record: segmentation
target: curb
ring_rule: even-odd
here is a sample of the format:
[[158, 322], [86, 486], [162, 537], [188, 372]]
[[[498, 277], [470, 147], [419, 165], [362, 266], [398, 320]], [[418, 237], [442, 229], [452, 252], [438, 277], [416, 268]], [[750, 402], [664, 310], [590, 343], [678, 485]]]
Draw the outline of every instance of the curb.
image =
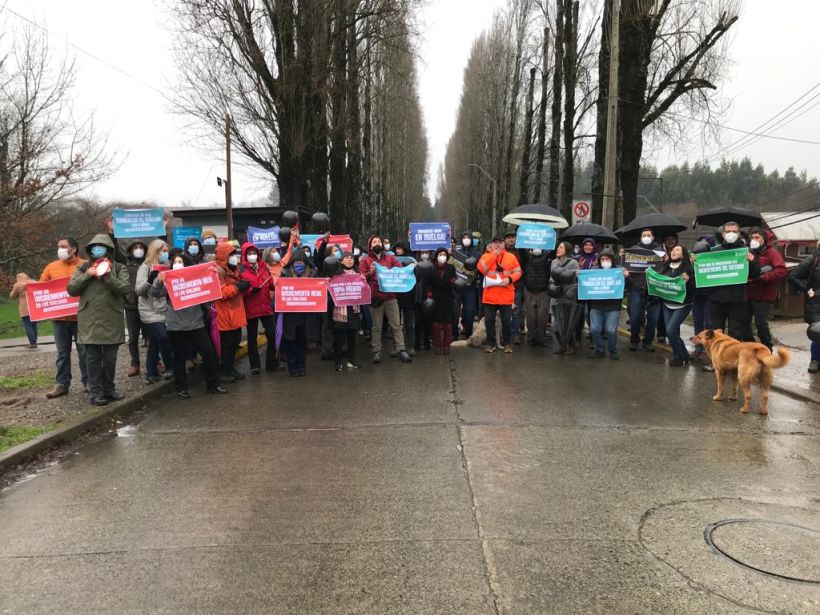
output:
[[[816, 404], [820, 403], [817, 398], [789, 388], [773, 383], [771, 389], [792, 398]], [[653, 341], [652, 347], [663, 352], [671, 353], [671, 347], [654, 342]], [[630, 338], [631, 332], [619, 326], [617, 330], [619, 335], [626, 338]]]
[[[103, 424], [132, 415], [145, 407], [147, 403], [159, 398], [173, 391], [174, 383], [169, 380], [146, 389], [142, 392], [121, 402], [71, 418], [56, 429], [8, 449], [0, 454], [0, 476], [19, 465], [30, 461], [58, 445], [78, 438]], [[236, 354], [237, 360], [247, 356], [247, 345], [243, 340]], [[264, 336], [258, 337], [260, 347], [266, 343]]]

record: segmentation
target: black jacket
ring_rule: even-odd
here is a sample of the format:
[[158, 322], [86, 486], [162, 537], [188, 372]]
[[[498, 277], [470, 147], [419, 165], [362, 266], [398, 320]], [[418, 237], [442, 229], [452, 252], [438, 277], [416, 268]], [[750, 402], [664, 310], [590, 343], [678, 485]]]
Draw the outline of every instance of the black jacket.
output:
[[[681, 276], [685, 273], [689, 275], [689, 279], [686, 283], [686, 295], [685, 299], [681, 305], [688, 305], [693, 302], [695, 287], [695, 280], [694, 269], [687, 255], [677, 269], [671, 268], [672, 262], [671, 260], [664, 261], [657, 272], [670, 278], [675, 278]], [[673, 304], [675, 302], [668, 301], [663, 302]]]
[[434, 307], [432, 317], [433, 322], [448, 324], [452, 323], [454, 315], [454, 289], [453, 284], [456, 277], [455, 267], [448, 263], [441, 269], [437, 262], [432, 273], [430, 286], [432, 297], [434, 301]]
[[543, 252], [540, 256], [534, 256], [529, 254], [523, 266], [523, 271], [524, 287], [527, 291], [534, 292], [546, 291], [548, 287], [550, 278], [550, 259], [547, 253]]
[[[747, 289], [747, 282], [740, 284], [713, 287], [709, 295], [710, 302], [724, 304], [738, 304], [748, 302]], [[738, 249], [747, 247], [741, 238], [733, 244], [722, 243], [711, 251], [714, 252]], [[755, 262], [749, 262], [749, 277], [751, 280], [760, 276], [759, 267]]]
[[805, 297], [804, 314], [805, 321], [810, 324], [820, 321], [820, 252], [816, 255], [807, 257], [798, 264], [790, 273], [788, 280], [791, 285], [800, 291], [805, 292], [811, 289], [815, 290], [815, 294], [814, 298]]

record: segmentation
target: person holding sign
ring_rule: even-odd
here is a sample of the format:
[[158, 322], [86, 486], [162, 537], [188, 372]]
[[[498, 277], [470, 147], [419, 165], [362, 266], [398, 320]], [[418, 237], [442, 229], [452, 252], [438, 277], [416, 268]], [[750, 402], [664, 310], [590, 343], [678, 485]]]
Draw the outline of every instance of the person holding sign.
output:
[[[676, 245], [669, 253], [669, 259], [663, 262], [658, 273], [669, 278], [682, 278], [685, 284], [682, 296], [671, 297], [671, 296], [662, 297], [662, 305], [665, 327], [665, 333], [673, 353], [673, 358], [668, 364], [673, 367], [680, 367], [689, 362], [690, 358], [687, 348], [680, 335], [680, 327], [692, 310], [694, 287], [694, 272], [688, 251], [682, 245]], [[652, 275], [648, 271], [646, 275]]]
[[[361, 326], [361, 318], [362, 310], [361, 305], [336, 306], [331, 296], [328, 296], [328, 313], [330, 317], [334, 351], [335, 371], [341, 371], [346, 361], [347, 369], [360, 369], [356, 354], [357, 331]], [[359, 278], [364, 279], [355, 269], [355, 259], [353, 253], [348, 251], [343, 253], [340, 261], [341, 269], [332, 279], [336, 280], [353, 279]]]
[[25, 272], [16, 273], [16, 281], [11, 290], [9, 298], [18, 298], [18, 313], [22, 322], [29, 344], [28, 349], [37, 349], [37, 322], [30, 319], [28, 305], [26, 297], [26, 286], [33, 281]]
[[485, 347], [485, 352], [490, 353], [494, 352], [497, 346], [495, 325], [497, 316], [500, 312], [502, 333], [501, 343], [505, 353], [512, 353], [511, 338], [511, 326], [513, 306], [515, 299], [515, 283], [522, 278], [522, 271], [519, 262], [515, 256], [506, 250], [504, 239], [496, 235], [492, 242], [490, 251], [483, 254], [477, 266], [478, 270], [484, 277], [484, 288], [482, 300], [484, 311], [487, 340]]
[[265, 367], [265, 372], [276, 372], [277, 366], [275, 338], [275, 331], [271, 295], [275, 291], [274, 278], [266, 263], [260, 257], [258, 248], [252, 243], [247, 242], [243, 245], [240, 272], [241, 279], [246, 280], [250, 286], [243, 294], [244, 304], [247, 321], [247, 349], [251, 375], [258, 375], [260, 371], [260, 359], [257, 340], [260, 322], [269, 341], [266, 348]]
[[[622, 306], [622, 298], [609, 298], [611, 299], [589, 300], [589, 307], [590, 329], [594, 347], [592, 358], [605, 358], [604, 345], [604, 334], [606, 335], [607, 349], [612, 360], [619, 360], [617, 328], [620, 320], [620, 313]], [[601, 251], [593, 268], [604, 270], [611, 270], [616, 261], [616, 257], [613, 251], [607, 248]], [[624, 268], [623, 273], [624, 278], [629, 278], [629, 272]]]
[[124, 299], [130, 290], [127, 267], [113, 260], [116, 248], [107, 234], [97, 234], [86, 247], [87, 254], [93, 259], [93, 263], [84, 263], [76, 268], [67, 286], [68, 295], [81, 298], [78, 313], [78, 343], [85, 345], [91, 398], [91, 403], [96, 406], [105, 406], [111, 401], [123, 400], [124, 396], [115, 389], [114, 380], [119, 346], [125, 342], [124, 313]]
[[149, 385], [159, 382], [161, 378], [158, 367], [160, 355], [166, 371], [166, 378], [170, 378], [173, 361], [172, 349], [165, 323], [167, 301], [165, 297], [156, 297], [150, 294], [150, 288], [160, 271], [169, 269], [169, 247], [163, 240], [156, 239], [149, 243], [147, 254], [136, 272], [135, 292], [138, 297], [138, 308], [140, 319], [148, 341], [144, 382]]
[[[293, 377], [304, 377], [306, 373], [306, 358], [308, 339], [308, 318], [314, 314], [303, 312], [286, 312], [282, 314], [283, 320], [283, 340], [289, 374]], [[296, 247], [294, 251], [289, 266], [284, 269], [280, 279], [293, 278], [312, 278], [317, 276], [317, 272], [310, 259], [306, 257], [304, 251]]]
[[[660, 303], [657, 298], [649, 295], [647, 291], [645, 270], [651, 267], [657, 267], [660, 261], [654, 263], [647, 259], [647, 264], [642, 271], [633, 270], [628, 280], [629, 296], [630, 341], [629, 350], [636, 351], [640, 345], [647, 352], [655, 352], [653, 345], [660, 312]], [[656, 244], [653, 229], [647, 228], [641, 231], [640, 243], [631, 249], [649, 251], [663, 255], [663, 248]], [[642, 345], [640, 333], [641, 325], [645, 321], [644, 334]]]

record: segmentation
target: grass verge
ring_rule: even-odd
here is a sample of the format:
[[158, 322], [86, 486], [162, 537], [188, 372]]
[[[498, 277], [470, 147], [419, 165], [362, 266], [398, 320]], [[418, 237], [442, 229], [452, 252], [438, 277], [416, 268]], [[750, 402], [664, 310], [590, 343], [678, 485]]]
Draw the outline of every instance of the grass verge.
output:
[[36, 372], [32, 374], [21, 376], [0, 376], [0, 393], [4, 393], [17, 391], [27, 389], [41, 388], [47, 386], [53, 382], [53, 375], [45, 372]]
[[40, 426], [12, 426], [6, 427], [0, 426], [0, 452], [17, 445], [28, 441], [44, 433], [54, 429], [56, 425], [51, 424]]
[[[18, 338], [25, 338], [25, 332], [18, 311], [18, 304], [16, 300], [10, 300], [5, 297], [0, 297], [0, 340]], [[38, 335], [44, 336], [53, 334], [53, 328], [51, 320], [38, 322]]]

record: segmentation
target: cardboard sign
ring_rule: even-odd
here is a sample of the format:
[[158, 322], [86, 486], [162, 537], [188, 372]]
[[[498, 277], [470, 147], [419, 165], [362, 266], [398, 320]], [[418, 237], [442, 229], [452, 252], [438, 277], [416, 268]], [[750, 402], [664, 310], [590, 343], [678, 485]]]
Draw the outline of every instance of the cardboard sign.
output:
[[415, 265], [410, 265], [403, 267], [395, 267], [390, 269], [378, 264], [374, 263], [376, 269], [379, 288], [382, 292], [389, 293], [403, 293], [412, 290], [416, 284], [415, 269]]
[[183, 249], [185, 247], [185, 243], [188, 239], [193, 238], [201, 240], [202, 226], [183, 226], [181, 227], [172, 227], [172, 242], [174, 247]]
[[118, 239], [131, 238], [140, 238], [166, 235], [163, 208], [132, 209], [125, 209], [115, 208], [112, 215], [113, 219], [113, 229], [114, 237]]
[[451, 237], [450, 224], [443, 222], [435, 222], [431, 223], [411, 223], [409, 226], [410, 242], [411, 250], [416, 251], [428, 250], [433, 251], [440, 247], [450, 248], [451, 244]]
[[360, 275], [344, 274], [335, 276], [328, 281], [328, 291], [332, 298], [335, 305], [340, 307], [351, 306], [369, 305], [371, 302], [371, 290], [368, 284]]
[[26, 287], [26, 299], [28, 304], [30, 320], [34, 322], [50, 319], [58, 319], [77, 315], [80, 297], [73, 297], [69, 296], [66, 289], [70, 278], [66, 277], [44, 282], [31, 282]]
[[625, 284], [623, 268], [615, 268], [613, 269], [598, 269], [582, 270], [578, 271], [578, 299], [582, 301], [589, 300], [600, 300], [623, 299]]
[[530, 249], [555, 250], [557, 236], [554, 228], [546, 224], [532, 223], [527, 223], [519, 225], [516, 235], [515, 248]]
[[327, 296], [328, 278], [291, 278], [281, 277], [276, 281], [275, 308], [276, 313], [297, 313], [301, 312], [316, 313], [322, 313], [327, 311]]
[[338, 245], [342, 252], [352, 252], [353, 248], [353, 241], [350, 235], [331, 235], [328, 240], [328, 245]]
[[248, 226], [247, 231], [247, 241], [253, 244], [258, 248], [263, 249], [269, 247], [280, 247], [281, 243], [279, 235], [280, 227], [278, 226], [266, 229]]
[[730, 285], [744, 284], [748, 282], [749, 269], [748, 252], [747, 247], [738, 249], [715, 251], [696, 255], [694, 264], [695, 274], [695, 283], [697, 288], [703, 288]]
[[214, 270], [214, 265], [210, 263], [204, 263], [197, 265], [168, 271], [164, 281], [173, 309], [177, 310], [217, 300], [222, 298], [221, 285], [217, 274]]

